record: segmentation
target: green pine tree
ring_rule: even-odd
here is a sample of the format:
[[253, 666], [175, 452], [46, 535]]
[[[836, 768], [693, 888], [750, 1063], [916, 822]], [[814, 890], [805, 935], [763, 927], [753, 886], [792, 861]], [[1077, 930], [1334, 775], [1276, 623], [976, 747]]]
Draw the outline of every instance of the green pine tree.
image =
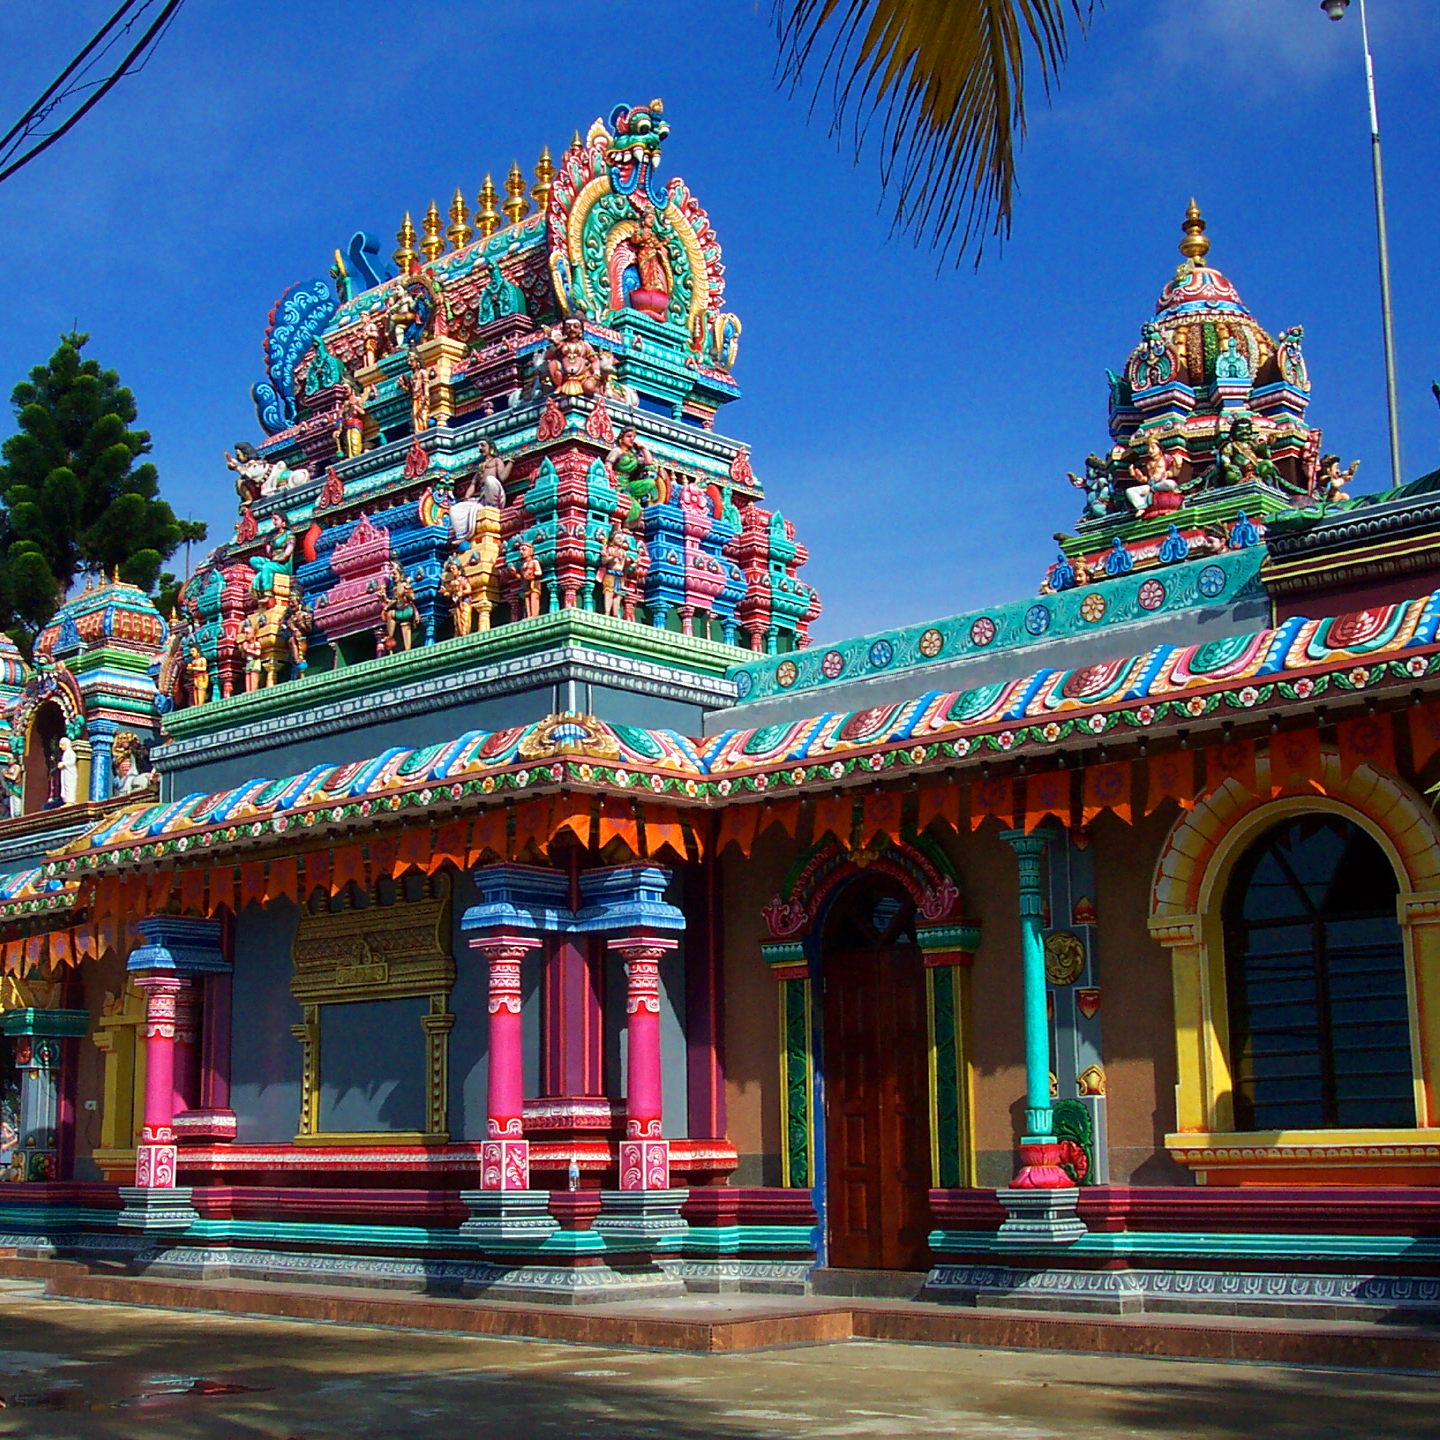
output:
[[156, 467], [140, 458], [152, 450], [149, 432], [130, 428], [138, 415], [133, 397], [114, 372], [80, 356], [89, 336], [69, 332], [48, 362], [35, 368], [11, 395], [20, 429], [0, 446], [0, 624], [25, 648], [66, 597], [79, 575], [118, 573], [121, 578], [150, 592], [162, 579], [161, 566], [185, 540], [204, 539], [204, 526], [179, 519], [159, 494]]

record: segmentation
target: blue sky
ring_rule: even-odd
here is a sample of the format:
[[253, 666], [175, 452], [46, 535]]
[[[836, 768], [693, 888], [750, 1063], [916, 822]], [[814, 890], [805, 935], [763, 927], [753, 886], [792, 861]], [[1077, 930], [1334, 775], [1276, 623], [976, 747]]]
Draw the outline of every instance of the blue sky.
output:
[[[807, 574], [827, 603], [816, 634], [835, 638], [1029, 593], [1079, 507], [1063, 476], [1105, 440], [1105, 368], [1119, 367], [1174, 265], [1183, 207], [1193, 191], [1211, 224], [1212, 255], [1269, 330], [1302, 322], [1326, 446], [1362, 460], [1359, 489], [1382, 488], [1388, 469], [1368, 145], [1358, 16], [1330, 25], [1312, 0], [1109, 0], [1048, 108], [1035, 96], [1013, 241], [979, 267], [937, 269], [932, 255], [890, 235], [873, 154], [856, 164], [776, 81], [767, 0], [695, 0], [684, 6], [609, 0], [431, 4], [189, 0], [155, 58], [57, 146], [0, 188], [0, 222], [10, 274], [0, 348], [2, 394], [76, 321], [135, 392], [169, 499], [224, 539], [233, 521], [234, 491], [220, 451], [256, 433], [248, 386], [259, 377], [266, 311], [289, 283], [325, 273], [331, 251], [359, 227], [392, 237], [402, 215], [501, 175], [620, 103], [663, 97], [672, 127], [664, 169], [684, 176], [712, 215], [726, 255], [729, 303], [745, 323], [738, 374], [746, 395], [721, 417], [720, 428], [752, 443], [757, 474], [812, 551]], [[1440, 274], [1433, 235], [1440, 156], [1440, 23], [1432, 0], [1371, 0], [1384, 137], [1407, 477], [1440, 466], [1440, 416], [1428, 387], [1440, 370]], [[0, 9], [0, 118], [9, 124], [114, 7], [110, 0], [20, 1]]]

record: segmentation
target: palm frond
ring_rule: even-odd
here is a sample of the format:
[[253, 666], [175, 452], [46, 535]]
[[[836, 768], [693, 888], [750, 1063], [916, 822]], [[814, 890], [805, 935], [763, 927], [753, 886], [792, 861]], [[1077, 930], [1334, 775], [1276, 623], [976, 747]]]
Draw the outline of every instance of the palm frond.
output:
[[1065, 62], [1071, 35], [1086, 28], [1096, 0], [773, 0], [773, 19], [780, 43], [780, 74], [793, 87], [815, 78], [812, 112], [824, 96], [832, 112], [831, 133], [849, 136], [858, 158], [878, 125], [882, 189], [895, 200], [894, 226], [948, 255], [980, 257], [986, 240], [1010, 234], [1016, 186], [1016, 152], [1025, 132], [1025, 84], [1028, 66], [1037, 67], [1047, 99]]

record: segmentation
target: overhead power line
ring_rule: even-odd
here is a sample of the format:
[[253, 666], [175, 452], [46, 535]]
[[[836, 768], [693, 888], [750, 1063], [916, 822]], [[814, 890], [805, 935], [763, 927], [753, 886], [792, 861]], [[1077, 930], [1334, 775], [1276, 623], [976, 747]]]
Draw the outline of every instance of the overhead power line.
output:
[[[0, 140], [0, 183], [6, 180], [70, 131], [123, 78], [141, 71], [185, 0], [125, 0], [94, 36]], [[148, 14], [151, 21], [115, 66], [102, 75], [107, 56], [145, 23]]]

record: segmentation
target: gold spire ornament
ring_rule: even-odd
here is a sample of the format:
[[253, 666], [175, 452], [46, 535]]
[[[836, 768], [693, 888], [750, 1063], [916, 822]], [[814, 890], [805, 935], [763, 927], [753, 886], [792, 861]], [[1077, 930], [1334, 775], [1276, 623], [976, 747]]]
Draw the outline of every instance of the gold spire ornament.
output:
[[423, 237], [421, 248], [427, 263], [435, 261], [443, 252], [444, 246], [441, 230], [441, 218], [436, 202], [432, 198], [423, 221]]
[[506, 200], [503, 207], [509, 225], [518, 224], [528, 211], [529, 207], [523, 175], [517, 161], [513, 162], [506, 181]]
[[489, 239], [500, 227], [501, 218], [496, 208], [498, 196], [491, 176], [487, 173], [478, 197], [479, 209], [474, 217], [476, 226], [482, 239]]
[[547, 212], [554, 178], [556, 172], [547, 146], [543, 148], [535, 168], [534, 183], [530, 192], [538, 210], [542, 215]]
[[449, 209], [451, 223], [446, 233], [453, 249], [459, 250], [467, 246], [472, 238], [473, 232], [468, 222], [468, 211], [463, 192], [457, 187]]
[[1182, 227], [1185, 237], [1179, 244], [1179, 250], [1191, 268], [1201, 268], [1210, 248], [1210, 241], [1205, 237], [1206, 223], [1193, 196], [1187, 208]]
[[418, 253], [415, 249], [416, 233], [410, 214], [407, 210], [397, 236], [398, 247], [393, 256], [394, 261], [402, 275], [410, 274], [418, 261]]

